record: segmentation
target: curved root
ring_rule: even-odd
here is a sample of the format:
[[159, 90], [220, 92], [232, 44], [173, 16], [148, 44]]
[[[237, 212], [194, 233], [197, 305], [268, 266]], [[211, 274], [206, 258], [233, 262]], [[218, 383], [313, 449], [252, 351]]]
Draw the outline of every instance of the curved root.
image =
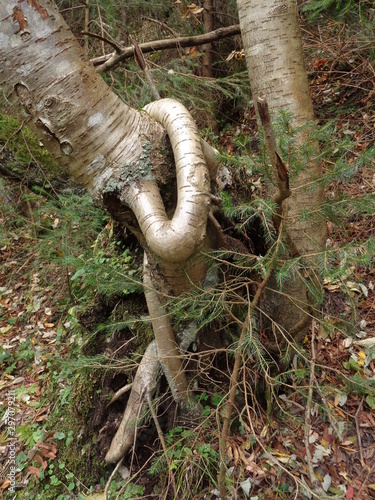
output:
[[160, 365], [157, 352], [156, 342], [154, 340], [148, 347], [141, 361], [134, 379], [128, 402], [120, 425], [111, 443], [111, 445], [105, 457], [106, 463], [117, 463], [130, 449], [134, 443], [135, 433], [138, 422], [145, 412], [147, 405], [147, 392], [151, 398], [156, 389], [161, 374]]

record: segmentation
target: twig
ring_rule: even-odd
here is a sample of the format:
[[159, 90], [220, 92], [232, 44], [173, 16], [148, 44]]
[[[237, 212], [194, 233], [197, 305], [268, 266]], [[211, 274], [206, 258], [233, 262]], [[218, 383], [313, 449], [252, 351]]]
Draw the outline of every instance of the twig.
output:
[[[89, 27], [90, 21], [90, 14], [89, 1], [91, 0], [85, 0], [85, 22], [84, 20], [85, 31], [87, 32]], [[89, 47], [88, 44], [88, 39], [87, 35], [84, 39], [84, 51], [87, 58], [88, 56]]]
[[161, 428], [155, 411], [153, 407], [153, 402], [151, 396], [149, 392], [147, 392], [146, 395], [147, 400], [151, 415], [154, 421], [155, 426], [158, 434], [159, 439], [161, 443], [166, 461], [168, 466], [169, 475], [171, 480], [173, 491], [176, 492], [176, 486], [174, 477], [172, 471], [170, 460], [168, 454], [168, 450], [165, 441], [163, 433]]
[[[306, 405], [305, 414], [305, 418], [304, 439], [306, 455], [307, 464], [309, 477], [312, 487], [316, 492], [320, 494], [320, 489], [321, 489], [319, 481], [317, 478], [313, 469], [312, 459], [309, 440], [311, 427], [311, 410], [313, 391], [315, 375], [315, 363], [316, 359], [315, 350], [315, 330], [314, 325], [315, 321], [314, 319], [312, 328], [311, 345], [311, 352], [310, 375], [309, 387], [307, 400]], [[324, 496], [324, 492], [322, 489], [323, 494]]]
[[212, 211], [213, 210], [211, 210], [208, 215], [208, 219], [209, 219], [216, 230], [217, 232], [220, 243], [223, 248], [228, 249], [229, 247], [228, 243], [225, 237], [223, 230], [221, 226], [215, 217]]
[[253, 299], [249, 304], [248, 313], [242, 327], [238, 343], [238, 348], [236, 353], [234, 366], [230, 378], [230, 388], [224, 414], [223, 425], [222, 431], [219, 439], [219, 443], [221, 462], [219, 476], [218, 480], [221, 498], [226, 499], [226, 489], [225, 485], [226, 467], [225, 461], [226, 449], [226, 444], [229, 430], [229, 426], [235, 399], [237, 385], [237, 381], [242, 359], [242, 353], [241, 349], [244, 338], [249, 328], [251, 328], [251, 322], [252, 312], [257, 305], [271, 275], [271, 271], [269, 271], [259, 286]]
[[149, 86], [155, 100], [162, 99], [157, 89], [150, 72], [143, 54], [141, 49], [139, 45], [135, 39], [129, 34], [128, 35], [129, 40], [133, 47], [135, 60], [138, 66], [142, 69], [144, 73]]
[[362, 466], [364, 465], [364, 461], [362, 445], [358, 419], [358, 415], [362, 407], [364, 396], [362, 396], [362, 398], [358, 408], [355, 415], [355, 420], [357, 436], [359, 452], [361, 464]]
[[106, 484], [104, 491], [104, 500], [107, 500], [108, 491], [113, 478], [116, 473], [122, 464], [124, 457], [122, 457], [118, 462], [116, 466], [112, 472]]
[[147, 17], [142, 18], [144, 19], [154, 23], [158, 24], [164, 29], [169, 31], [174, 37], [178, 37], [178, 35], [176, 31], [175, 31], [171, 28], [164, 22], [160, 21], [159, 20]]
[[115, 50], [117, 54], [120, 54], [124, 48], [113, 39], [87, 31], [81, 31], [81, 34], [86, 36], [95, 38], [112, 46]]
[[361, 493], [364, 488], [367, 481], [372, 472], [374, 471], [375, 467], [375, 463], [374, 463], [366, 475], [365, 479], [364, 479], [362, 484], [358, 492], [357, 497], [358, 498], [360, 498]]
[[12, 138], [20, 131], [21, 131], [24, 125], [25, 121], [23, 120], [18, 128], [9, 136], [4, 144], [0, 150], [0, 154], [2, 153], [7, 146], [7, 145]]

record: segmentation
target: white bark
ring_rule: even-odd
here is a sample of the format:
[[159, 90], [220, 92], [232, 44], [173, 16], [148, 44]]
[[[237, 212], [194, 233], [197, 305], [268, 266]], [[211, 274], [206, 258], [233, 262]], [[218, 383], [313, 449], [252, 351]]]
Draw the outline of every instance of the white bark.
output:
[[[275, 116], [276, 112], [282, 109], [290, 111], [293, 115], [293, 125], [297, 127], [302, 126], [314, 120], [314, 116], [303, 55], [301, 37], [298, 19], [297, 4], [295, 0], [276, 0], [272, 2], [265, 0], [237, 0], [242, 37], [254, 103], [256, 103], [259, 96], [264, 95], [267, 99], [271, 114]], [[318, 217], [305, 221], [301, 221], [301, 211], [306, 210], [311, 213], [317, 209], [323, 200], [323, 190], [315, 186], [311, 187], [312, 179], [322, 176], [320, 161], [311, 161], [299, 175], [290, 179], [292, 195], [287, 201], [288, 211], [287, 229], [300, 254], [304, 255], [314, 253], [324, 248], [325, 238], [325, 223]], [[309, 140], [307, 132], [299, 137], [296, 147]]]
[[[100, 201], [102, 191], [108, 180], [119, 172], [125, 163], [130, 164], [142, 154], [141, 133], [147, 132], [149, 124], [138, 112], [130, 108], [115, 95], [85, 58], [82, 50], [52, 2], [41, 1], [38, 7], [29, 2], [10, 0], [0, 4], [1, 29], [0, 38], [0, 82], [2, 93], [9, 102], [22, 104], [24, 111], [24, 117], [59, 163], [90, 192], [95, 199]], [[159, 126], [159, 137], [164, 132]]]
[[193, 119], [184, 106], [172, 99], [165, 99], [148, 104], [144, 109], [166, 129], [171, 143], [175, 161], [178, 193], [178, 201], [172, 220], [168, 219], [156, 182], [152, 180], [147, 180], [140, 183], [132, 183], [126, 190], [125, 198], [136, 216], [144, 237], [151, 250], [164, 260], [171, 262], [183, 262], [199, 249], [205, 238], [208, 214], [210, 207], [210, 177], [203, 154], [199, 133]]
[[[158, 297], [153, 288], [159, 280], [160, 287], [178, 293], [204, 276], [205, 266], [202, 258], [187, 260], [207, 244], [206, 228], [210, 202], [210, 173], [206, 166], [203, 151], [210, 159], [211, 175], [218, 166], [213, 157], [214, 149], [202, 144], [197, 129], [191, 116], [183, 106], [171, 100], [159, 101], [149, 105], [141, 113], [131, 109], [112, 93], [90, 63], [85, 60], [83, 52], [55, 7], [49, 0], [30, 1], [10, 0], [0, 3], [1, 30], [0, 35], [0, 86], [5, 99], [23, 107], [25, 119], [61, 165], [88, 190], [95, 200], [104, 204], [120, 221], [125, 222], [137, 233], [150, 256], [155, 270], [152, 284], [147, 270], [145, 276], [150, 314], [156, 331], [161, 352], [161, 361], [176, 399], [185, 403], [187, 384], [168, 318], [160, 315]], [[106, 459], [110, 461], [117, 461], [133, 443], [135, 426], [146, 404], [145, 391], [154, 392], [159, 372], [156, 345], [152, 344], [147, 351], [134, 380], [124, 417]], [[157, 185], [160, 163], [165, 166], [165, 128], [168, 133], [175, 161], [178, 195], [173, 217], [169, 220]], [[139, 224], [139, 229], [134, 218], [128, 222], [131, 208]]]
[[147, 393], [152, 397], [155, 392], [161, 374], [157, 351], [156, 342], [154, 341], [148, 347], [137, 370], [132, 386], [131, 391], [123, 417], [119, 427], [111, 443], [110, 448], [106, 454], [105, 461], [109, 463], [117, 463], [130, 449], [134, 445], [134, 441], [137, 427], [143, 418], [147, 408]]

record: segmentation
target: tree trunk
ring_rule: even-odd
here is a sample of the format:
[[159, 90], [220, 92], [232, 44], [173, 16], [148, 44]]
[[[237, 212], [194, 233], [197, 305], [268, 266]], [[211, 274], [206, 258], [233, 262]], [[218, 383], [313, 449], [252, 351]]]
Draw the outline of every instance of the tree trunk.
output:
[[[312, 124], [298, 134], [295, 147], [301, 149], [311, 142], [310, 134], [313, 127], [314, 116], [303, 55], [296, 0], [277, 0], [271, 3], [266, 0], [237, 0], [242, 37], [251, 86], [253, 99], [255, 106], [259, 97], [263, 96], [267, 99], [272, 117], [280, 110], [289, 110], [292, 114], [292, 125], [296, 128]], [[325, 221], [320, 218], [318, 214], [304, 221], [302, 217], [302, 211], [312, 214], [316, 213], [324, 197], [323, 189], [315, 186], [313, 180], [322, 176], [320, 161], [314, 160], [306, 160], [301, 153], [299, 160], [303, 161], [303, 168], [297, 169], [295, 165], [289, 165], [291, 172], [290, 181], [291, 195], [284, 203], [284, 228], [293, 244], [296, 253], [309, 261], [312, 268], [317, 262], [312, 258], [325, 247]], [[301, 280], [290, 280], [284, 290], [289, 297], [279, 293], [269, 293], [266, 308], [268, 313], [273, 314], [273, 320], [288, 332], [303, 319], [308, 303], [305, 288]], [[318, 144], [311, 144], [311, 156], [317, 156]], [[274, 186], [268, 186], [269, 196], [274, 192]]]
[[[208, 43], [202, 46], [204, 53], [202, 60], [202, 66], [203, 64], [202, 72], [202, 76], [205, 77], [212, 78], [213, 74], [212, 67], [212, 43]], [[204, 0], [203, 5], [203, 20], [204, 28], [206, 33], [212, 32], [214, 29], [213, 6], [213, 0]]]
[[[199, 253], [212, 245], [207, 230], [207, 221], [210, 208], [210, 172], [206, 164], [205, 154], [211, 156], [208, 163], [213, 177], [218, 164], [212, 160], [212, 148], [202, 143], [193, 119], [182, 105], [170, 99], [162, 100], [149, 104], [142, 113], [129, 108], [111, 91], [89, 62], [56, 8], [50, 1], [24, 2], [12, 0], [0, 5], [1, 28], [0, 49], [0, 84], [6, 100], [23, 109], [23, 117], [60, 164], [87, 189], [96, 202], [108, 209], [111, 214], [135, 233], [144, 249], [148, 263], [145, 273], [145, 283], [151, 318], [155, 332], [159, 359], [176, 400], [186, 409], [189, 402], [186, 377], [182, 369], [174, 333], [167, 316], [161, 317], [156, 310], [163, 307], [162, 296], [177, 295], [203, 279], [206, 271], [206, 265]], [[138, 393], [146, 382], [139, 376], [129, 399], [129, 406], [124, 416], [123, 435], [118, 436], [120, 445], [111, 446], [112, 457], [121, 454], [131, 440], [133, 425], [145, 403]], [[159, 190], [168, 185], [163, 199]]]

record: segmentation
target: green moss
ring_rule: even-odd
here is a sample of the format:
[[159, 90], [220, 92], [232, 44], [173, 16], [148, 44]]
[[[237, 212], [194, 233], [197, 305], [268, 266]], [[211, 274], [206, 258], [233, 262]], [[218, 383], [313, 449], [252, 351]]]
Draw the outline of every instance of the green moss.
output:
[[17, 173], [24, 173], [25, 169], [32, 163], [37, 163], [47, 170], [47, 172], [53, 176], [61, 175], [62, 171], [59, 166], [54, 160], [48, 151], [41, 145], [39, 140], [31, 130], [30, 128], [24, 125], [17, 119], [8, 115], [0, 114], [0, 146], [3, 147], [5, 145], [9, 153], [6, 161], [11, 163], [10, 167]]

